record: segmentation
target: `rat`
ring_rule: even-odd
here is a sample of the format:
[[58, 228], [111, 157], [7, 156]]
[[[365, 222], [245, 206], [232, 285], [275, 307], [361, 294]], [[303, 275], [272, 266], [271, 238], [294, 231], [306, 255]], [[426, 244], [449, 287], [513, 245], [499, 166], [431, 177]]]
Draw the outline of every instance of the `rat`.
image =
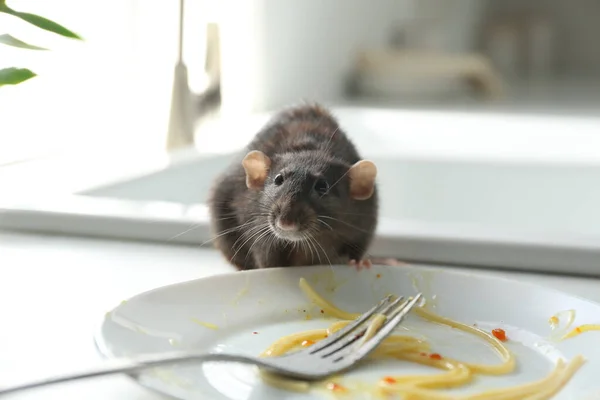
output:
[[355, 146], [341, 128], [336, 118], [325, 108], [317, 104], [303, 104], [281, 110], [262, 128], [229, 167], [215, 179], [208, 202], [215, 247], [239, 270], [295, 266], [346, 264], [354, 265], [358, 269], [371, 266], [370, 260], [364, 258], [377, 226], [378, 217], [377, 168], [372, 161], [362, 159]]

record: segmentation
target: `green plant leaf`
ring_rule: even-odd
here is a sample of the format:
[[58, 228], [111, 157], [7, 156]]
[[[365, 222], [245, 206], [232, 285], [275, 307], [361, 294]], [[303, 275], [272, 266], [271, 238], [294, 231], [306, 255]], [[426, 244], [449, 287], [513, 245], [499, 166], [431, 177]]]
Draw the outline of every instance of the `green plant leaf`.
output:
[[12, 15], [40, 28], [60, 35], [66, 37], [80, 40], [82, 39], [80, 36], [59, 24], [48, 19], [34, 14], [29, 13], [19, 12], [10, 8], [2, 1], [0, 1], [0, 12], [3, 12]]
[[26, 49], [35, 50], [46, 50], [48, 49], [42, 47], [31, 45], [22, 41], [18, 39], [17, 39], [9, 34], [2, 34], [4, 35], [0, 35], [0, 43], [3, 44], [10, 46]]
[[10, 68], [0, 69], [0, 86], [7, 85], [15, 85], [25, 81], [32, 78], [37, 75], [29, 69], [19, 68], [14, 68]]

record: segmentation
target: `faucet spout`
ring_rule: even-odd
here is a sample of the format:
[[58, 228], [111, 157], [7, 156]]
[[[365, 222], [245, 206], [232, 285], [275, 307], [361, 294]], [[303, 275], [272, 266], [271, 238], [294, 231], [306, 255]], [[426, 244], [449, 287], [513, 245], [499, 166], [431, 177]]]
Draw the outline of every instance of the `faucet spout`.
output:
[[188, 81], [188, 73], [186, 65], [181, 60], [176, 64], [174, 72], [172, 96], [166, 147], [168, 151], [190, 146], [194, 144], [194, 116], [193, 103]]
[[192, 102], [192, 97], [188, 80], [188, 71], [183, 59], [183, 46], [184, 32], [183, 28], [184, 20], [184, 0], [180, 0], [179, 16], [178, 49], [178, 59], [174, 71], [172, 96], [166, 147], [168, 151], [190, 146], [194, 144], [194, 112]]

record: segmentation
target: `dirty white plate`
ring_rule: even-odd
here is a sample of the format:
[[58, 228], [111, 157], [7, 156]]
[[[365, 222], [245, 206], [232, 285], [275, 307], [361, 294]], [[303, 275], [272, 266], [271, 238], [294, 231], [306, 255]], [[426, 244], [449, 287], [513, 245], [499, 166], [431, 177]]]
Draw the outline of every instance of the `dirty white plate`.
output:
[[[488, 330], [502, 327], [510, 339], [506, 345], [516, 354], [518, 365], [516, 371], [508, 376], [480, 378], [460, 392], [465, 393], [518, 384], [539, 379], [548, 373], [559, 357], [570, 358], [582, 353], [588, 361], [555, 399], [600, 399], [600, 345], [600, 332], [588, 332], [572, 339], [556, 343], [550, 340], [549, 317], [560, 311], [572, 309], [576, 311], [575, 325], [600, 322], [600, 305], [553, 290], [515, 281], [417, 266], [374, 266], [371, 270], [358, 272], [349, 266], [270, 269], [221, 275], [160, 288], [135, 296], [108, 313], [96, 338], [98, 350], [107, 358], [187, 348], [257, 355], [282, 335], [330, 325], [303, 295], [298, 285], [300, 277], [306, 277], [320, 293], [346, 311], [363, 312], [390, 292], [410, 296], [421, 290], [429, 301], [433, 301], [439, 314]], [[322, 393], [296, 394], [269, 387], [259, 381], [254, 368], [236, 364], [212, 364], [165, 367], [143, 373], [137, 378], [142, 385], [180, 399], [233, 399], [237, 400], [314, 399], [324, 398]], [[477, 339], [443, 326], [437, 326], [410, 314], [403, 326], [428, 338], [435, 352], [467, 361], [498, 363], [498, 358], [488, 346]], [[438, 371], [407, 362], [396, 361], [378, 363], [349, 372], [342, 384], [359, 388], [384, 376]], [[352, 398], [370, 398], [368, 394], [361, 395], [359, 389]]]

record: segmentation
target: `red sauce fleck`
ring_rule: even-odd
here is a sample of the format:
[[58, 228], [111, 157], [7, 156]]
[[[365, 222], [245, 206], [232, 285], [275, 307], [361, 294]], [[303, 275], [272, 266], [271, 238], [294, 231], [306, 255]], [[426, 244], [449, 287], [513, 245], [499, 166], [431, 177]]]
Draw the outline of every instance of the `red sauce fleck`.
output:
[[389, 384], [394, 384], [398, 381], [392, 377], [387, 376], [389, 377], [385, 377], [384, 376], [383, 381]]
[[497, 338], [499, 340], [503, 342], [507, 340], [506, 333], [503, 329], [493, 329], [492, 332], [493, 336]]
[[313, 345], [315, 342], [311, 340], [305, 340], [300, 344], [304, 347], [307, 347]]
[[345, 391], [345, 388], [337, 383], [331, 382], [327, 384], [327, 389], [338, 392]]
[[427, 354], [423, 352], [422, 353], [421, 351], [420, 356], [426, 356]]
[[437, 353], [430, 354], [429, 358], [436, 360], [441, 360], [442, 358], [442, 356], [441, 355]]
[[253, 331], [253, 334], [257, 334], [259, 333], [255, 331], [254, 333]]

